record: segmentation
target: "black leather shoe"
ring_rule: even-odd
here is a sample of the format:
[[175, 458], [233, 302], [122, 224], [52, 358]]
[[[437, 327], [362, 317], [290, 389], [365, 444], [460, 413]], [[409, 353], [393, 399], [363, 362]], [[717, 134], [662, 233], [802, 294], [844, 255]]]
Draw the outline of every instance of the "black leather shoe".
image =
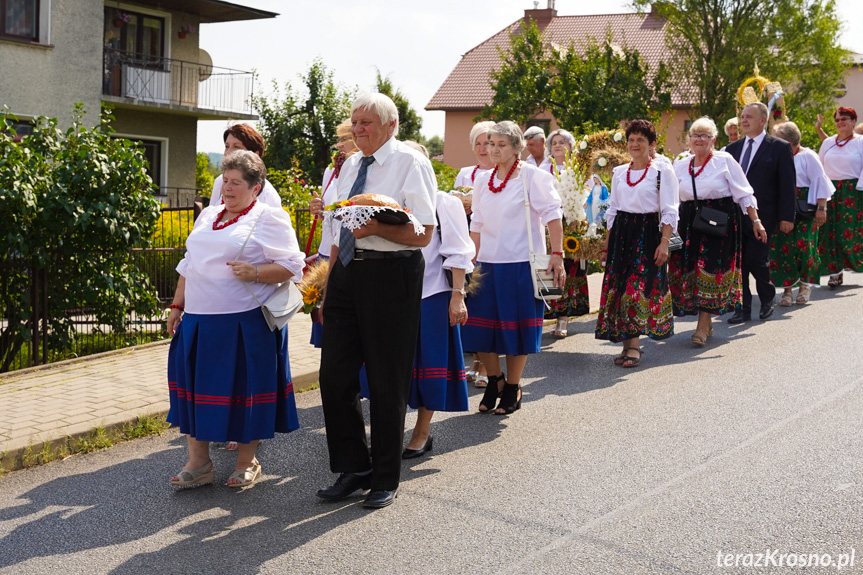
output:
[[760, 309], [759, 316], [760, 320], [765, 320], [773, 314], [776, 306], [772, 303], [767, 303], [769, 304], [762, 305]]
[[733, 316], [727, 322], [732, 325], [739, 324], [746, 322], [751, 320], [751, 312], [746, 314], [743, 310], [739, 310], [734, 312]]
[[402, 459], [410, 459], [419, 457], [423, 455], [428, 452], [432, 451], [433, 443], [433, 437], [430, 435], [422, 448], [418, 449], [405, 449], [402, 454]]
[[349, 496], [358, 490], [368, 490], [371, 486], [371, 473], [363, 475], [358, 475], [354, 473], [342, 473], [332, 486], [320, 489], [316, 494], [320, 498], [333, 501], [342, 499]]
[[399, 489], [398, 487], [393, 491], [381, 490], [371, 491], [366, 497], [362, 505], [367, 508], [378, 509], [391, 505], [398, 494]]

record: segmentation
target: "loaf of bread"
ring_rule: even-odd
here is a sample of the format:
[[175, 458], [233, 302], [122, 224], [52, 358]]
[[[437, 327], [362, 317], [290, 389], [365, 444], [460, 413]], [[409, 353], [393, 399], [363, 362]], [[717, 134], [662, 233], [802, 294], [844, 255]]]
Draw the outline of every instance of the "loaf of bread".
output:
[[367, 194], [359, 194], [350, 198], [350, 200], [354, 205], [375, 206], [387, 207], [401, 210], [402, 206], [392, 198], [381, 194], [365, 193]]

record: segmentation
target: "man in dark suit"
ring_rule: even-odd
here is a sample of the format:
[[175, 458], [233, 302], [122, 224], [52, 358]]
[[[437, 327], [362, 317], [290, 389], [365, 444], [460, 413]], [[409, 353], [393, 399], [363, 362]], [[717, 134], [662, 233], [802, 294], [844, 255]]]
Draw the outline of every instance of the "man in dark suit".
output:
[[[764, 133], [768, 117], [768, 109], [762, 102], [748, 104], [743, 110], [739, 122], [740, 130], [746, 136], [727, 146], [726, 151], [734, 157], [742, 167], [757, 199], [759, 216], [769, 236], [778, 232], [787, 233], [793, 230], [794, 224], [796, 196], [796, 173], [792, 151], [789, 143]], [[729, 321], [732, 325], [751, 320], [752, 296], [749, 284], [750, 273], [754, 278], [761, 305], [759, 316], [763, 321], [773, 314], [776, 289], [771, 281], [769, 269], [769, 248], [767, 243], [758, 240], [753, 232], [753, 222], [743, 217], [742, 273], [743, 301], [742, 310], [737, 311]]]

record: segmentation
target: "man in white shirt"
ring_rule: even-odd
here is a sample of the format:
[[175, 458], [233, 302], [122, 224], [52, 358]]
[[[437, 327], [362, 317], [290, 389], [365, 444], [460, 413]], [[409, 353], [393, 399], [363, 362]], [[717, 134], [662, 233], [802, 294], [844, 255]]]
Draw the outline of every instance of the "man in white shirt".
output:
[[546, 139], [545, 134], [542, 128], [538, 126], [533, 126], [524, 131], [524, 137], [528, 154], [525, 160], [527, 163], [537, 167], [545, 160], [546, 145], [545, 147]]
[[[419, 236], [411, 223], [392, 225], [372, 219], [364, 226], [352, 232], [342, 227], [331, 251], [330, 272], [324, 296], [320, 382], [331, 470], [340, 474], [334, 485], [317, 491], [318, 498], [338, 501], [361, 489], [370, 489], [363, 506], [377, 509], [391, 504], [398, 493], [406, 406], [418, 333], [424, 264], [421, 248], [429, 243], [436, 223], [435, 206], [437, 183], [430, 161], [417, 151], [397, 141], [398, 113], [393, 101], [381, 94], [362, 95], [352, 104], [352, 136], [360, 151], [345, 162], [338, 181], [337, 196], [339, 202], [359, 193], [383, 194], [396, 200], [426, 228]], [[364, 363], [368, 379], [372, 441], [370, 458], [360, 400], [359, 370]]]

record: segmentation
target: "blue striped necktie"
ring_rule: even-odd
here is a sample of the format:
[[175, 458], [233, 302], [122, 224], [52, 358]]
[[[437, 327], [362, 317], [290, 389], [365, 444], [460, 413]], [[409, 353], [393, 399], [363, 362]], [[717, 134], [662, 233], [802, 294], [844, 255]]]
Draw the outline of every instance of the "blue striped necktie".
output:
[[745, 174], [749, 171], [748, 170], [752, 148], [754, 141], [753, 139], [748, 139], [747, 146], [741, 161], [741, 166]]
[[[340, 230], [339, 247], [339, 259], [345, 267], [351, 262], [354, 256], [355, 250], [356, 239], [351, 231], [344, 227]], [[362, 157], [357, 177], [351, 188], [348, 198], [350, 198], [361, 193], [364, 189], [367, 175], [368, 166], [374, 162], [374, 156]]]

